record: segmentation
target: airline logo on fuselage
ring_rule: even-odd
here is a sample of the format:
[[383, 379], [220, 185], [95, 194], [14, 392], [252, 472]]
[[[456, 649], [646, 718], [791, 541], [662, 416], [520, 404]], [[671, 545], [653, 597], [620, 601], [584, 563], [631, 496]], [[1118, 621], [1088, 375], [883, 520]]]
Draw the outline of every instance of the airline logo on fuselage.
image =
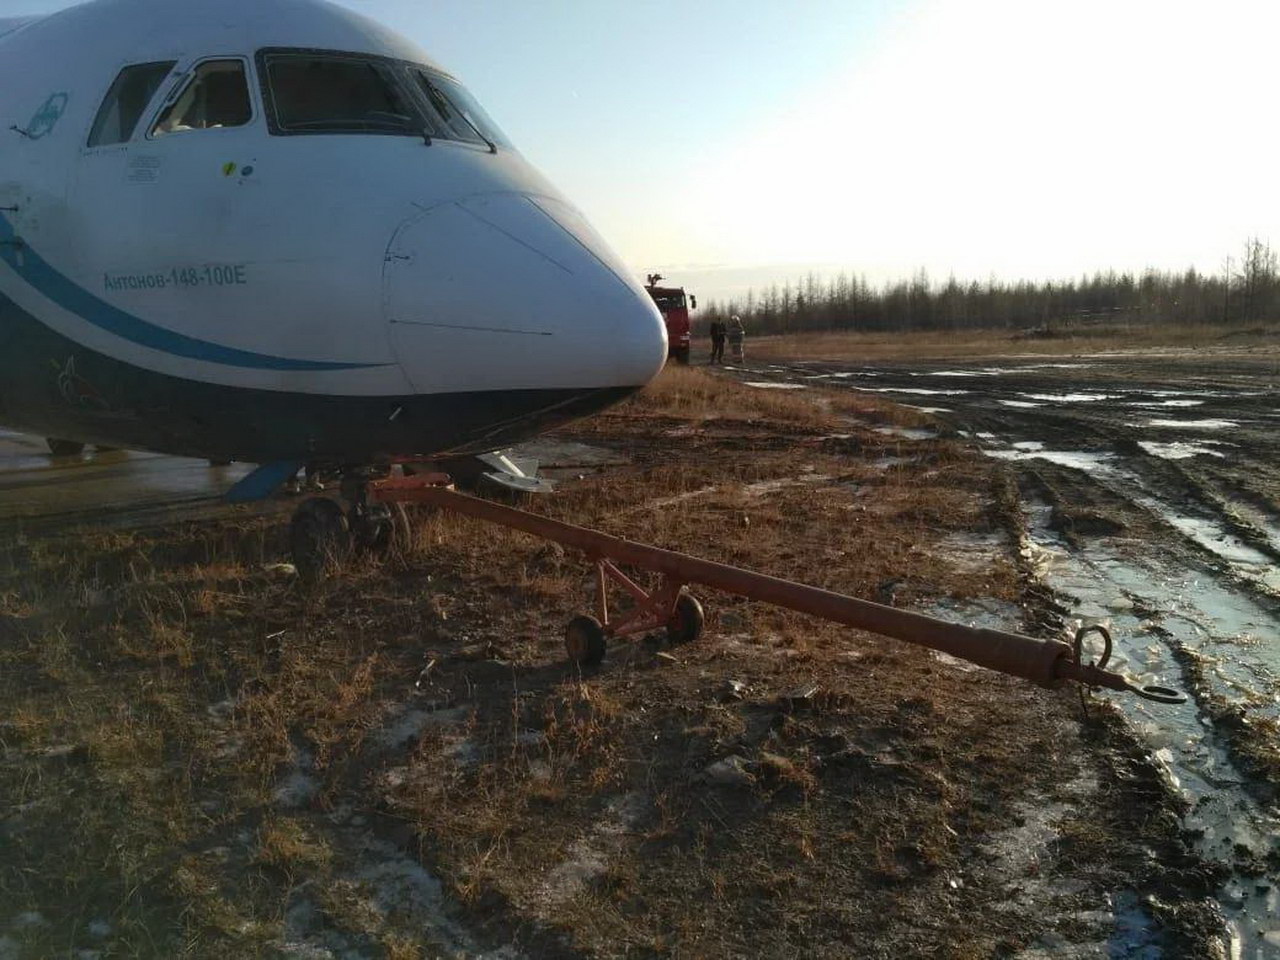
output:
[[44, 103], [36, 112], [21, 133], [30, 139], [37, 140], [51, 133], [64, 113], [69, 101], [69, 95], [63, 92], [51, 94]]

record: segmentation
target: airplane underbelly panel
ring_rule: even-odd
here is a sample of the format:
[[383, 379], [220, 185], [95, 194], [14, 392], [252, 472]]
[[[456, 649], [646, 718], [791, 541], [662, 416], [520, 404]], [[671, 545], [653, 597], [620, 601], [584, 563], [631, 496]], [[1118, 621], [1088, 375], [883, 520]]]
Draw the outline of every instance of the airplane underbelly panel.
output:
[[253, 390], [169, 376], [140, 368], [88, 349], [43, 325], [0, 291], [0, 329], [13, 330], [16, 349], [0, 353], [0, 425], [41, 435], [197, 457], [261, 462], [284, 459], [372, 462], [400, 456], [425, 456], [458, 451], [485, 451], [524, 439], [561, 422], [591, 413], [620, 399], [627, 391], [570, 389], [538, 390], [483, 390], [427, 395], [361, 396]]

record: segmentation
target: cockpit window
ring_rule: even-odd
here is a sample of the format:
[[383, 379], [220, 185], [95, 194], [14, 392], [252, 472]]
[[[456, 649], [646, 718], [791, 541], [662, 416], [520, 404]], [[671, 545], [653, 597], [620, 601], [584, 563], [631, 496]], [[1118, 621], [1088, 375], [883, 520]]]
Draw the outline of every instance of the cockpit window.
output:
[[258, 60], [270, 130], [275, 135], [330, 133], [362, 133], [408, 135], [480, 145], [510, 147], [510, 143], [470, 95], [456, 80], [419, 64], [377, 56], [332, 51], [274, 48], [259, 51]]
[[364, 58], [329, 55], [292, 54], [271, 54], [266, 57], [266, 78], [274, 115], [274, 126], [282, 133], [361, 133], [422, 134], [424, 127], [420, 114], [397, 80], [394, 69], [389, 64]]
[[121, 70], [104, 99], [93, 124], [88, 142], [89, 148], [124, 143], [130, 140], [141, 117], [160, 86], [175, 66], [174, 60], [131, 65]]
[[441, 74], [413, 67], [414, 78], [429, 106], [434, 121], [435, 135], [443, 138], [488, 145], [495, 144], [511, 146], [505, 137], [470, 94], [457, 82]]
[[152, 130], [152, 136], [160, 136], [178, 132], [242, 126], [250, 122], [252, 115], [244, 64], [241, 60], [213, 60], [199, 64], [189, 82], [177, 98], [165, 110]]

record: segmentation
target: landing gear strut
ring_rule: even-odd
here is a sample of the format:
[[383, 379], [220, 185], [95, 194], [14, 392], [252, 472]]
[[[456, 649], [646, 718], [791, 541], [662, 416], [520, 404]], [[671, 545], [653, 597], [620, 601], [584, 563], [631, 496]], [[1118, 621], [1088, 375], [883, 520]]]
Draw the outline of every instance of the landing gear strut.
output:
[[341, 486], [342, 495], [348, 504], [347, 517], [355, 547], [381, 555], [407, 549], [410, 544], [412, 532], [405, 504], [382, 502], [370, 499], [368, 495], [369, 484], [372, 478], [367, 470], [344, 474]]

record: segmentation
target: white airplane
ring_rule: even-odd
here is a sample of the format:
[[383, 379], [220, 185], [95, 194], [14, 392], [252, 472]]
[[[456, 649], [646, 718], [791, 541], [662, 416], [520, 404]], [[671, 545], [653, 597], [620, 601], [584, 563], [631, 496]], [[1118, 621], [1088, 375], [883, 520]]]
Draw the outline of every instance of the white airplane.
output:
[[264, 464], [239, 490], [241, 499], [267, 493], [305, 462], [338, 468], [357, 481], [396, 459], [493, 450], [622, 400], [654, 378], [667, 356], [666, 330], [653, 301], [575, 207], [526, 161], [459, 82], [410, 41], [351, 11], [317, 0], [96, 0], [45, 17], [0, 20], [0, 423], [39, 435], [203, 458]]

